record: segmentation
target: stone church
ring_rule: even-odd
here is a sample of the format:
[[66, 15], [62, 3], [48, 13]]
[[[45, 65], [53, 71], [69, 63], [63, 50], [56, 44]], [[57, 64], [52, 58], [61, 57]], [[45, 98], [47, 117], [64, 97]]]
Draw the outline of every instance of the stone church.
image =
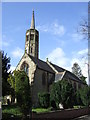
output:
[[77, 89], [83, 86], [84, 84], [79, 78], [69, 71], [65, 70], [65, 69], [58, 66], [48, 61], [48, 58], [46, 62], [39, 59], [39, 31], [35, 29], [35, 24], [34, 11], [33, 11], [31, 23], [31, 27], [26, 32], [25, 49], [24, 55], [23, 55], [16, 68], [16, 70], [24, 70], [27, 74], [29, 78], [29, 82], [31, 86], [32, 102], [35, 105], [37, 105], [38, 101], [38, 93], [43, 92], [49, 92], [50, 90], [50, 85], [54, 82], [59, 81], [57, 80], [62, 80], [64, 79], [71, 83], [72, 83], [73, 87], [76, 89]]

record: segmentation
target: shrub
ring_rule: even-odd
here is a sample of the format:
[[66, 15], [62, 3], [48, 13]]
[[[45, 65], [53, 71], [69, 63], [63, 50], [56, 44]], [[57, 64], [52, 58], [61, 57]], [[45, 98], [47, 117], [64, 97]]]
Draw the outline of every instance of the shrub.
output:
[[25, 72], [23, 71], [16, 71], [14, 72], [15, 80], [15, 91], [16, 93], [17, 103], [20, 108], [20, 109], [24, 116], [27, 116], [27, 113], [28, 115], [31, 109], [31, 104], [32, 106], [31, 102], [30, 87], [29, 83], [29, 79]]
[[83, 104], [81, 99], [80, 90], [80, 89], [76, 91], [76, 104], [74, 105], [77, 105], [82, 106]]
[[53, 99], [51, 102], [51, 107], [54, 107], [52, 108], [57, 109], [56, 103]]
[[80, 89], [80, 95], [83, 105], [88, 106], [90, 105], [90, 86], [86, 86]]
[[61, 89], [60, 82], [56, 82], [58, 83], [53, 83], [51, 87], [50, 94], [50, 101], [51, 105], [53, 108], [57, 108], [59, 104], [61, 101]]
[[62, 80], [61, 83], [61, 87], [62, 85], [61, 90], [61, 100], [62, 102], [61, 103], [63, 104], [64, 108], [72, 108], [75, 103], [75, 93], [71, 83], [70, 83], [66, 80]]
[[47, 108], [49, 107], [50, 99], [50, 94], [48, 93], [38, 93], [38, 99], [40, 107]]
[[[51, 103], [53, 101], [55, 101], [57, 108], [59, 107], [59, 103], [63, 104], [63, 107], [66, 108], [72, 108], [75, 103], [74, 99], [75, 100], [74, 88], [73, 90], [72, 84], [71, 84], [66, 80], [61, 80], [63, 81], [59, 81], [53, 84], [50, 91], [50, 99]], [[53, 103], [54, 105], [54, 102]]]

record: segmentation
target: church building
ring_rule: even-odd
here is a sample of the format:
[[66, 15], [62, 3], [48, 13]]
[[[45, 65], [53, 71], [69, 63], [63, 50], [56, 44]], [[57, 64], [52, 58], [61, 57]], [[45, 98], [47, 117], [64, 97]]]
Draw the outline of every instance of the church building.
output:
[[36, 106], [38, 103], [38, 93], [43, 92], [49, 92], [50, 90], [50, 85], [54, 82], [65, 79], [66, 80], [71, 83], [72, 83], [73, 87], [76, 89], [77, 89], [83, 86], [84, 84], [79, 78], [69, 71], [64, 69], [65, 68], [62, 68], [48, 61], [48, 58], [46, 62], [39, 59], [39, 31], [35, 29], [35, 24], [34, 11], [33, 11], [31, 23], [31, 27], [26, 32], [25, 49], [24, 55], [23, 55], [16, 68], [16, 70], [24, 70], [27, 74], [29, 78], [29, 82], [31, 87], [32, 101], [32, 103]]

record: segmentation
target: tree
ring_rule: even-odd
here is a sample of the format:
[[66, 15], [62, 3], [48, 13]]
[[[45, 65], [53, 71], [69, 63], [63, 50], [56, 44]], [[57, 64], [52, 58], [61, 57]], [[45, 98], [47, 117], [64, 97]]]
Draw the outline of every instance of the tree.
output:
[[47, 108], [49, 107], [50, 99], [50, 94], [45, 92], [43, 93], [38, 93], [38, 98], [40, 107]]
[[11, 98], [11, 102], [12, 104], [15, 100], [15, 79], [13, 74], [11, 72], [9, 75], [8, 82], [10, 85], [10, 89], [11, 89], [10, 93], [12, 97]]
[[83, 83], [88, 84], [86, 82], [86, 78], [88, 78], [82, 75], [80, 78], [83, 82]]
[[62, 80], [61, 83], [61, 100], [64, 107], [65, 108], [72, 108], [75, 103], [75, 93], [71, 83], [70, 83], [66, 80]]
[[72, 69], [72, 73], [76, 75], [76, 76], [80, 78], [81, 76], [82, 78], [82, 72], [80, 66], [79, 67], [78, 63], [74, 63]]
[[31, 103], [31, 99], [30, 88], [29, 79], [27, 75], [24, 71], [14, 71], [15, 83], [15, 90], [17, 101], [18, 106], [19, 106], [21, 111], [26, 118], [27, 114], [29, 114], [30, 113], [32, 104]]
[[10, 58], [9, 56], [8, 58], [6, 53], [5, 56], [3, 51], [1, 51], [2, 57], [2, 96], [8, 95], [10, 92], [10, 85], [7, 80], [9, 76], [10, 72], [7, 71], [10, 69]]
[[80, 94], [80, 90], [79, 88], [76, 92], [76, 105], [78, 105], [82, 106], [83, 105]]
[[82, 88], [81, 88], [79, 92], [80, 93], [80, 97], [82, 101], [83, 105], [88, 106], [90, 105], [90, 86], [86, 86]]
[[88, 39], [88, 30], [89, 26], [88, 23], [88, 19], [84, 18], [81, 19], [83, 20], [81, 20], [77, 29], [77, 32], [83, 36], [83, 39]]
[[11, 88], [15, 89], [15, 79], [13, 74], [11, 73], [10, 72], [8, 79], [8, 83], [10, 84]]
[[83, 81], [83, 83], [87, 84], [86, 82], [86, 78], [88, 77], [83, 76], [82, 71], [79, 65], [77, 64], [79, 63], [74, 63], [72, 69], [72, 73], [76, 75], [77, 77]]
[[51, 88], [50, 95], [50, 100], [52, 103], [52, 100], [54, 104], [54, 100], [58, 108], [59, 103], [62, 103], [64, 107], [64, 108], [68, 108], [73, 107], [75, 100], [74, 102], [75, 98], [74, 89], [73, 90], [72, 84], [71, 84], [66, 80], [63, 79], [62, 81], [59, 81], [53, 84]]
[[61, 101], [61, 87], [60, 82], [55, 82], [57, 83], [53, 83], [51, 87], [50, 94], [50, 98], [51, 106], [57, 108], [55, 107], [59, 107], [58, 106]]

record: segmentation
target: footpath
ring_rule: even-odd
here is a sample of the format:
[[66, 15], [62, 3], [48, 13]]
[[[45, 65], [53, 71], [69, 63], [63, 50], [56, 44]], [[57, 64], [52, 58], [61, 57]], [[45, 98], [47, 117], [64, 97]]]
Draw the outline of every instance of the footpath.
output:
[[73, 119], [74, 120], [90, 120], [90, 115], [87, 115], [83, 116]]

